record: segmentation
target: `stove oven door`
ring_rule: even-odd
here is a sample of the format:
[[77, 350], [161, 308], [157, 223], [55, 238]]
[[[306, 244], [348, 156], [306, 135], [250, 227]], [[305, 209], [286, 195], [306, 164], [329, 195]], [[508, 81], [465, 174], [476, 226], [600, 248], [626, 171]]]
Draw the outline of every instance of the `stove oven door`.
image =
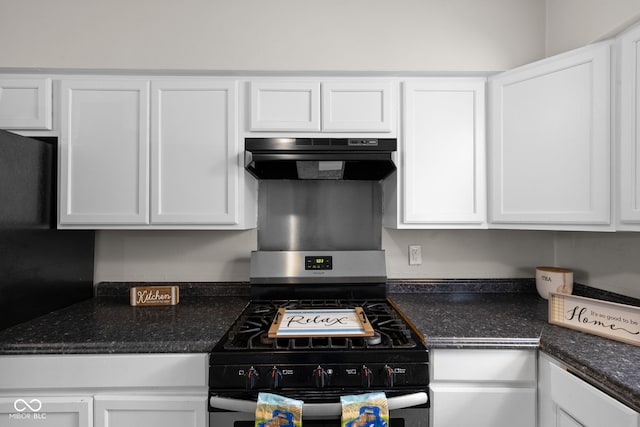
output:
[[[210, 399], [210, 422], [209, 427], [255, 427], [255, 418], [256, 402], [227, 398], [213, 395]], [[406, 395], [392, 397], [388, 398], [388, 405], [390, 413], [390, 427], [428, 427], [428, 398], [426, 393], [419, 392]], [[341, 427], [341, 405], [337, 403], [313, 403], [303, 405], [303, 427]]]

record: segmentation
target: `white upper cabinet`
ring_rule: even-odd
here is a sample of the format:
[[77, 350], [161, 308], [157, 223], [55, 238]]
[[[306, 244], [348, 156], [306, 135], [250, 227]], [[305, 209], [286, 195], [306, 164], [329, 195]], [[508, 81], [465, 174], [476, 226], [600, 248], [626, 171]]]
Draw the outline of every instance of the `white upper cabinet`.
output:
[[251, 81], [250, 86], [250, 131], [317, 132], [391, 132], [393, 128], [395, 110], [393, 106], [393, 86], [391, 81], [329, 81], [323, 82], [311, 80], [309, 81]]
[[345, 82], [327, 82], [322, 84], [322, 127], [323, 131], [350, 132], [391, 132], [393, 124], [392, 109], [392, 84], [388, 82], [367, 83]]
[[239, 182], [238, 151], [236, 133], [236, 83], [229, 81], [152, 81], [152, 129], [151, 133], [152, 169], [152, 200], [151, 223], [158, 224], [236, 224], [238, 220], [238, 190]]
[[640, 87], [639, 83], [640, 77], [640, 27], [636, 27], [620, 36], [618, 40], [620, 55], [620, 85], [619, 94], [620, 98], [619, 169], [619, 221], [618, 228], [626, 230], [640, 230]]
[[33, 130], [52, 130], [52, 83], [50, 78], [36, 78], [0, 76], [0, 129]]
[[128, 79], [62, 80], [62, 121], [60, 145], [60, 228], [139, 228], [237, 229], [255, 227], [255, 186], [243, 188], [244, 172], [237, 134], [237, 81], [225, 79], [183, 79], [149, 80], [132, 78]]
[[143, 80], [64, 80], [61, 84], [62, 110], [61, 114], [60, 163], [60, 225], [117, 224], [147, 224], [149, 219], [148, 210], [149, 193], [148, 176], [149, 125], [148, 97], [149, 93], [148, 82]]
[[[398, 174], [385, 183], [385, 194], [391, 195], [391, 206], [385, 206], [385, 225], [400, 228], [486, 228], [485, 165], [485, 78], [431, 78], [411, 81], [403, 83], [402, 135]], [[388, 186], [394, 187], [390, 192]]]
[[320, 131], [320, 82], [268, 82], [251, 82], [250, 105], [251, 112], [250, 131]]
[[490, 105], [489, 154], [490, 226], [498, 228], [564, 229], [609, 229], [611, 222], [611, 197], [610, 162], [611, 158], [610, 105], [611, 80], [610, 43], [604, 42], [553, 57], [506, 72], [490, 79]]

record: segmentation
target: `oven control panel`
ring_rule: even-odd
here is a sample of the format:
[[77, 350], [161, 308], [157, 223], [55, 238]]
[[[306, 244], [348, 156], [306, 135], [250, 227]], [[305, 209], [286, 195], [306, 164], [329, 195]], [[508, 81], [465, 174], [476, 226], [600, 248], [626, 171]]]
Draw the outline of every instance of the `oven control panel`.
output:
[[219, 366], [211, 371], [212, 381], [209, 383], [224, 384], [227, 389], [246, 390], [313, 389], [350, 388], [359, 389], [376, 388], [391, 389], [395, 387], [420, 386], [428, 383], [428, 365], [424, 363], [389, 364], [385, 363], [355, 364], [348, 364], [288, 365], [235, 365]]
[[305, 270], [332, 270], [333, 267], [332, 262], [332, 256], [305, 256]]

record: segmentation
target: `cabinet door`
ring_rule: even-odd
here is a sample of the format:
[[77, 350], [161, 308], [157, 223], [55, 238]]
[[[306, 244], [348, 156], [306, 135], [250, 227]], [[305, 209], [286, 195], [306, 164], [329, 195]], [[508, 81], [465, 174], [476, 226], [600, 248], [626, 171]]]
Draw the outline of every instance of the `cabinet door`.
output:
[[558, 409], [556, 421], [556, 427], [584, 427], [584, 425], [578, 422], [574, 419], [568, 414], [560, 409]]
[[181, 396], [159, 395], [155, 396], [133, 395], [100, 395], [95, 397], [95, 427], [204, 427], [208, 425], [207, 414], [207, 396]]
[[571, 421], [578, 425], [582, 425], [586, 427], [603, 427], [607, 426], [626, 427], [638, 427], [640, 420], [639, 414], [616, 400], [556, 365], [552, 364], [550, 368], [550, 389], [551, 399], [557, 407], [557, 414], [558, 426], [572, 426]]
[[491, 197], [490, 222], [497, 224], [521, 224], [525, 229], [527, 225], [544, 225], [536, 228], [560, 229], [578, 225], [609, 225], [610, 219], [610, 43], [601, 43], [534, 63], [502, 74], [490, 80], [490, 106], [492, 113], [490, 125], [490, 187]]
[[235, 82], [223, 81], [153, 81], [152, 86], [152, 207], [151, 224], [236, 224], [238, 220], [239, 151], [236, 133], [237, 118], [236, 107], [237, 90]]
[[619, 208], [621, 229], [633, 229], [640, 230], [640, 87], [638, 83], [640, 79], [640, 26], [622, 35], [619, 41], [621, 54], [620, 59], [621, 74], [620, 93], [620, 146], [619, 155], [620, 179], [619, 183], [620, 187]]
[[305, 82], [288, 82], [280, 81], [276, 82], [267, 81], [263, 82], [252, 82], [250, 92], [250, 106], [251, 112], [250, 131], [320, 131], [320, 83], [315, 81]]
[[31, 129], [48, 130], [52, 129], [52, 83], [50, 78], [22, 78], [0, 77], [0, 129]]
[[21, 396], [13, 398], [0, 398], [0, 426], [7, 427], [13, 426], [30, 427], [38, 426], [43, 427], [51, 426], [80, 427], [91, 427], [93, 423], [93, 401], [92, 397], [52, 396]]
[[536, 423], [536, 350], [488, 349], [435, 349], [431, 351], [430, 376], [430, 387], [432, 398], [431, 419], [431, 427], [477, 426], [496, 427], [534, 427]]
[[434, 79], [405, 83], [403, 89], [403, 125], [404, 137], [402, 149], [402, 174], [403, 222], [410, 226], [433, 225], [460, 227], [470, 226], [477, 227], [485, 223], [486, 214], [485, 183], [484, 95], [485, 78], [465, 78], [461, 79]]
[[60, 147], [60, 225], [148, 224], [148, 131], [149, 127], [148, 110], [148, 82], [141, 80], [122, 80], [104, 81], [82, 80], [66, 80], [61, 83], [62, 117]]
[[458, 427], [462, 426], [485, 427], [536, 427], [536, 388], [494, 387], [470, 386], [445, 386], [435, 385], [431, 387], [432, 393], [432, 422], [431, 427]]
[[393, 128], [392, 106], [393, 102], [392, 86], [390, 82], [368, 82], [364, 83], [350, 82], [327, 82], [322, 84], [322, 131], [365, 132], [391, 132]]

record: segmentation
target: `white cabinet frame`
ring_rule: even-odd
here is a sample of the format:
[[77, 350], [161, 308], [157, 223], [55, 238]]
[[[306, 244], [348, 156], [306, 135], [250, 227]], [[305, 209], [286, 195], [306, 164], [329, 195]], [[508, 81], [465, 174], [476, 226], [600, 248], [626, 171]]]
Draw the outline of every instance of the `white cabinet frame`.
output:
[[392, 103], [392, 82], [385, 82], [322, 82], [322, 130], [326, 132], [391, 132], [393, 128]]
[[149, 83], [145, 80], [69, 80], [61, 81], [61, 97], [63, 109], [61, 113], [61, 137], [59, 147], [60, 192], [59, 196], [60, 214], [59, 223], [63, 225], [132, 224], [149, 224]]
[[490, 107], [491, 111], [489, 144], [490, 198], [489, 225], [497, 228], [570, 229], [611, 228], [611, 131], [610, 122], [611, 64], [610, 57], [611, 43], [603, 42], [508, 71], [490, 79]]
[[95, 427], [208, 427], [207, 397], [191, 396], [127, 394], [113, 394], [111, 395], [96, 395], [94, 399], [95, 405]]
[[431, 392], [430, 427], [452, 427], [467, 426], [490, 427], [536, 427], [536, 361], [537, 349], [432, 349], [430, 359], [430, 382], [429, 387]]
[[249, 115], [248, 131], [253, 132], [267, 131], [317, 133], [333, 132], [337, 134], [358, 132], [369, 133], [392, 132], [394, 128], [395, 114], [393, 89], [394, 85], [392, 80], [353, 80], [347, 79], [325, 80], [310, 79], [306, 80], [258, 80], [249, 82]]
[[255, 81], [250, 83], [250, 131], [319, 131], [321, 126], [320, 121], [320, 83], [315, 81], [293, 81], [287, 82]]
[[434, 78], [403, 83], [403, 138], [401, 150], [401, 182], [403, 189], [399, 192], [402, 200], [402, 223], [410, 227], [423, 228], [438, 227], [461, 228], [486, 228], [485, 108], [485, 78]]
[[44, 427], [49, 426], [82, 427], [93, 427], [93, 398], [88, 396], [78, 396], [66, 395], [56, 396], [36, 394], [29, 392], [18, 392], [13, 398], [0, 398], [0, 426], [40, 425]]
[[605, 426], [628, 427], [640, 427], [640, 414], [568, 371], [565, 365], [544, 353], [540, 351], [538, 362], [538, 394], [539, 398], [538, 409], [539, 427], [600, 427]]
[[40, 78], [10, 77], [0, 76], [0, 129], [35, 130], [52, 130], [52, 82], [50, 78]]
[[237, 85], [235, 81], [204, 81], [170, 80], [165, 81], [152, 81], [151, 178], [151, 221], [152, 225], [165, 224], [237, 224], [239, 220], [239, 185], [241, 168], [238, 157], [237, 124]]
[[640, 231], [640, 81], [640, 27], [637, 27], [619, 36], [618, 42], [620, 57], [620, 82], [619, 95], [620, 99], [619, 168], [619, 188], [618, 207], [619, 220], [618, 229]]

